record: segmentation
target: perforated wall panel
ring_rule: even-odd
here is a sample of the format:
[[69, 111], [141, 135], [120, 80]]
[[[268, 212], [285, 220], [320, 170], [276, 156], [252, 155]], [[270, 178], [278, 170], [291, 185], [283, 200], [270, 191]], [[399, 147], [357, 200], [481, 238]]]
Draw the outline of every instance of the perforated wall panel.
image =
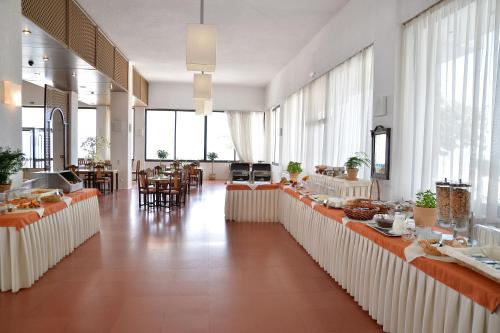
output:
[[96, 27], [83, 10], [73, 1], [69, 1], [68, 6], [68, 46], [74, 51], [84, 60], [93, 66], [95, 66], [96, 58]]
[[101, 31], [97, 28], [97, 32], [96, 63], [96, 68], [105, 74], [112, 79], [114, 76], [114, 46]]
[[128, 61], [120, 52], [116, 47], [115, 49], [115, 59], [114, 74], [114, 78], [115, 82], [125, 89], [128, 90], [128, 65], [129, 67]]
[[53, 37], [65, 45], [67, 45], [67, 0], [21, 0], [22, 14], [48, 33]]

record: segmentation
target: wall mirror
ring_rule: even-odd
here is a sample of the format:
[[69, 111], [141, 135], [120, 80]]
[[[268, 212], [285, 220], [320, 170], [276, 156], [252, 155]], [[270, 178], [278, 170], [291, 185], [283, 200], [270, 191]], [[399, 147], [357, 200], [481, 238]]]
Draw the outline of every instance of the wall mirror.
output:
[[386, 128], [382, 126], [378, 126], [371, 130], [372, 143], [371, 164], [371, 177], [378, 179], [389, 179], [390, 163], [390, 152], [391, 130], [390, 128]]

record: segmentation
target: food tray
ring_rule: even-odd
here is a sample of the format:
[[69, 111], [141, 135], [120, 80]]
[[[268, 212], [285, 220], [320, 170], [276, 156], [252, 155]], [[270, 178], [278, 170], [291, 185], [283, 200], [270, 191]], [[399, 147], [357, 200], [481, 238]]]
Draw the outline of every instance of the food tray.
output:
[[391, 229], [382, 228], [377, 225], [377, 224], [373, 222], [368, 222], [370, 223], [366, 223], [367, 226], [384, 235], [388, 237], [401, 237], [401, 234], [393, 233]]
[[483, 275], [500, 282], [500, 246], [490, 246], [478, 247], [458, 248], [446, 246], [440, 248], [440, 251], [445, 254], [456, 259], [458, 263], [474, 270]]

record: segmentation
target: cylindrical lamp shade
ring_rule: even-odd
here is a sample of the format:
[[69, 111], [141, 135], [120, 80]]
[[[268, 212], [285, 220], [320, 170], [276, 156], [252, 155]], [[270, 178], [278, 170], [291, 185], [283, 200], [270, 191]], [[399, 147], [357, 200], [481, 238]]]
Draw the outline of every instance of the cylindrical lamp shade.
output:
[[216, 64], [216, 41], [217, 33], [215, 25], [203, 24], [188, 24], [187, 29], [186, 56], [187, 71], [214, 72]]
[[202, 99], [194, 99], [195, 107], [195, 111], [196, 115], [201, 115], [205, 116], [211, 114], [213, 110], [213, 104], [211, 99], [204, 100]]
[[202, 99], [206, 100], [212, 98], [212, 75], [210, 74], [202, 74], [196, 73], [195, 75], [194, 73], [193, 88], [193, 98], [196, 99]]

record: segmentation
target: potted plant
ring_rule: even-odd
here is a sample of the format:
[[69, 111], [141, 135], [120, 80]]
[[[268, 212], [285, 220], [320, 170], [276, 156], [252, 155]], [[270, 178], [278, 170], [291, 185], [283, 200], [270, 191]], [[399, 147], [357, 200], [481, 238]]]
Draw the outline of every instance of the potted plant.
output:
[[356, 152], [355, 155], [350, 157], [345, 164], [346, 169], [347, 171], [347, 175], [346, 179], [349, 180], [357, 180], [358, 178], [357, 179], [358, 172], [360, 167], [365, 166], [370, 167], [371, 162], [366, 153], [362, 152]]
[[207, 158], [211, 161], [211, 172], [209, 175], [209, 180], [214, 180], [216, 179], [216, 175], [214, 172], [214, 159], [215, 161], [218, 157], [218, 154], [214, 152], [211, 152], [207, 154]]
[[99, 152], [102, 152], [105, 148], [109, 148], [110, 144], [107, 139], [103, 136], [97, 136], [95, 137], [88, 137], [83, 143], [82, 141], [81, 147], [87, 154], [86, 158], [94, 162], [98, 162], [100, 159]]
[[435, 225], [436, 217], [436, 194], [428, 190], [426, 191], [417, 193], [416, 205], [413, 210], [414, 217], [415, 221], [415, 225], [421, 227], [431, 227]]
[[165, 150], [161, 149], [157, 151], [157, 155], [161, 162], [160, 161], [160, 166], [162, 166], [162, 162], [164, 162], [168, 157], [168, 152]]
[[20, 171], [23, 165], [24, 158], [24, 154], [19, 150], [13, 150], [8, 147], [6, 148], [0, 147], [0, 192], [4, 192], [10, 189], [11, 185], [10, 176]]
[[292, 183], [296, 183], [298, 178], [299, 174], [303, 171], [301, 167], [301, 163], [300, 162], [296, 162], [290, 161], [287, 167], [287, 170], [290, 176], [290, 180]]

